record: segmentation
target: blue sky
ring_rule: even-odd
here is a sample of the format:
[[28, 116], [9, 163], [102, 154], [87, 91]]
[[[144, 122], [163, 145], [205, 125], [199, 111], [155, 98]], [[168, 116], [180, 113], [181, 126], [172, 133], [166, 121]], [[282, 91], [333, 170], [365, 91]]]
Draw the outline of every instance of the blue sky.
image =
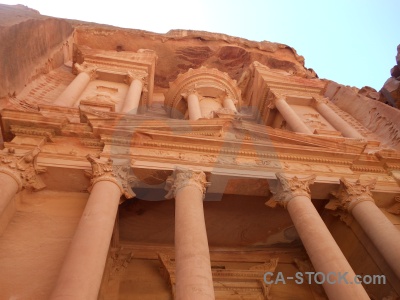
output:
[[24, 4], [39, 11], [44, 15], [81, 20], [164, 33], [171, 29], [191, 29], [222, 33], [257, 41], [264, 40], [286, 44], [296, 49], [299, 55], [304, 55], [306, 67], [315, 69], [320, 78], [330, 79], [342, 84], [360, 88], [367, 85], [379, 90], [390, 75], [390, 70], [396, 63], [397, 46], [400, 42], [400, 0], [337, 0], [333, 1], [313, 0], [201, 0], [164, 0], [154, 1], [150, 0], [130, 1], [115, 0], [109, 1], [67, 0], [63, 1], [17, 0], [0, 0], [4, 4]]

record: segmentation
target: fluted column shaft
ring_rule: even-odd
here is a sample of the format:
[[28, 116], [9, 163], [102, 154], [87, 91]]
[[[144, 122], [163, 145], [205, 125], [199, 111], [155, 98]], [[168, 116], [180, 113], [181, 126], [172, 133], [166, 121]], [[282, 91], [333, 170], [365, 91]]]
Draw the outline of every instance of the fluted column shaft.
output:
[[283, 98], [279, 98], [275, 100], [275, 105], [277, 109], [281, 114], [285, 120], [289, 125], [292, 129], [293, 131], [303, 133], [309, 134], [313, 134], [312, 132], [305, 124], [300, 118], [297, 114]]
[[350, 212], [360, 225], [366, 234], [382, 255], [388, 264], [400, 280], [400, 233], [393, 224], [376, 205], [372, 196], [371, 190], [374, 186], [375, 182], [361, 183], [360, 180], [353, 182], [342, 178], [338, 196], [344, 208]]
[[324, 104], [324, 100], [316, 100], [315, 103], [315, 107], [320, 114], [329, 122], [332, 126], [343, 134], [343, 136], [352, 138], [363, 139], [364, 137], [356, 130], [349, 124], [338, 115], [325, 103]]
[[124, 103], [122, 110], [123, 113], [136, 114], [137, 114], [140, 102], [143, 86], [143, 81], [137, 78], [133, 78], [125, 98]]
[[[292, 177], [277, 173], [278, 186], [273, 199], [281, 203], [287, 208], [296, 229], [308, 254], [313, 266], [317, 272], [321, 272], [326, 275], [334, 272], [336, 280], [338, 275], [348, 272], [346, 278], [350, 283], [354, 280], [355, 274], [317, 211], [311, 201], [309, 188], [309, 184], [313, 183], [315, 176], [313, 176], [301, 179], [296, 176]], [[370, 299], [361, 284], [349, 284], [336, 281], [335, 285], [326, 281], [322, 284], [325, 291], [330, 300], [355, 299]]]
[[55, 105], [71, 107], [74, 105], [88, 85], [92, 78], [95, 71], [94, 69], [86, 69], [76, 64], [76, 67], [79, 73], [74, 79], [62, 93], [54, 102]]
[[177, 169], [167, 182], [169, 191], [168, 198], [175, 197], [175, 251], [176, 273], [176, 292], [175, 299], [180, 300], [192, 299], [197, 300], [206, 300], [215, 299], [213, 285], [208, 242], [203, 209], [203, 201], [206, 183], [204, 172], [187, 170]]
[[116, 217], [120, 198], [124, 190], [119, 177], [120, 173], [116, 172], [111, 160], [106, 164], [98, 161], [89, 156], [88, 157], [92, 164], [94, 178], [92, 182], [90, 195], [81, 218], [71, 242], [57, 281], [52, 293], [50, 299], [55, 300], [86, 300], [97, 299], [100, 287]]

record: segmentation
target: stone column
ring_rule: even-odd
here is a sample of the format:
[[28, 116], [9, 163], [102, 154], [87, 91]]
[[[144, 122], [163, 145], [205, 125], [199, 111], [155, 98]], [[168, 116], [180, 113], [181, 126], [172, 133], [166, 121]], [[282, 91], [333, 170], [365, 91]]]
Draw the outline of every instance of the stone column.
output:
[[128, 198], [134, 197], [135, 195], [128, 185], [128, 173], [130, 169], [128, 165], [114, 165], [110, 158], [107, 162], [103, 162], [88, 155], [87, 157], [92, 165], [92, 178], [90, 190], [90, 195], [79, 223], [63, 263], [58, 279], [51, 295], [50, 299], [65, 300], [78, 300], [97, 299], [101, 283], [119, 203], [120, 203], [120, 197], [123, 193]]
[[[356, 284], [347, 284], [343, 281], [339, 282], [338, 274], [343, 274], [348, 271], [346, 278], [350, 283], [354, 281], [355, 274], [351, 267], [330, 233], [311, 201], [309, 186], [314, 182], [315, 175], [304, 178], [299, 178], [295, 176], [290, 176], [280, 173], [276, 173], [278, 183], [276, 189], [271, 191], [275, 194], [272, 199], [266, 204], [278, 203], [286, 207], [305, 248], [314, 267], [317, 272], [321, 272], [326, 276], [333, 274], [330, 278], [331, 283], [325, 281], [323, 285], [325, 292], [330, 300], [354, 299], [370, 299], [362, 285]], [[331, 281], [335, 281], [334, 285]]]
[[147, 74], [137, 74], [129, 71], [128, 76], [130, 84], [129, 89], [126, 95], [122, 109], [121, 113], [137, 114], [141, 98], [143, 87], [143, 81]]
[[95, 78], [96, 74], [96, 69], [93, 67], [89, 67], [85, 65], [82, 66], [76, 63], [75, 66], [79, 74], [75, 78], [69, 85], [55, 101], [54, 103], [55, 105], [71, 107], [74, 105], [88, 85], [91, 79]]
[[290, 106], [286, 101], [284, 98], [280, 97], [274, 101], [274, 104], [277, 109], [292, 129], [293, 131], [303, 133], [309, 134], [313, 134], [312, 132], [305, 124], [297, 114]]
[[176, 273], [176, 294], [175, 299], [180, 300], [192, 299], [201, 300], [215, 299], [213, 285], [209, 250], [203, 208], [203, 199], [207, 185], [205, 172], [182, 169], [176, 169], [172, 175], [167, 180], [165, 189], [169, 191], [166, 198], [171, 198], [175, 197], [175, 251]]
[[[235, 103], [235, 101], [231, 98], [226, 90], [225, 91], [222, 97], [222, 104], [223, 108], [229, 109], [235, 113], [237, 113], [237, 109]], [[236, 101], [237, 103], [237, 100]]]
[[197, 120], [201, 118], [202, 118], [199, 100], [199, 94], [195, 91], [197, 90], [192, 89], [182, 95], [186, 100], [188, 105], [189, 120]]
[[342, 177], [339, 190], [335, 195], [343, 208], [352, 214], [375, 246], [382, 255], [388, 264], [393, 270], [400, 280], [400, 233], [392, 223], [376, 205], [372, 196], [371, 190], [375, 186], [375, 181], [363, 183], [359, 180], [351, 181]]
[[314, 105], [317, 110], [332, 126], [343, 134], [343, 136], [347, 137], [360, 139], [364, 139], [364, 137], [356, 130], [349, 124], [333, 111], [327, 104], [327, 100], [323, 99], [315, 99], [314, 101]]
[[8, 209], [11, 204], [13, 199], [18, 192], [25, 188], [36, 191], [43, 189], [45, 185], [41, 179], [37, 174], [45, 172], [47, 169], [37, 167], [35, 163], [35, 158], [40, 151], [40, 149], [36, 148], [21, 155], [17, 155], [14, 148], [8, 148], [0, 152], [0, 185], [1, 189], [0, 198], [0, 236], [11, 219], [14, 211]]
[[224, 108], [229, 109], [236, 113], [237, 113], [237, 109], [235, 105], [234, 100], [227, 95], [223, 98], [223, 103], [222, 103]]

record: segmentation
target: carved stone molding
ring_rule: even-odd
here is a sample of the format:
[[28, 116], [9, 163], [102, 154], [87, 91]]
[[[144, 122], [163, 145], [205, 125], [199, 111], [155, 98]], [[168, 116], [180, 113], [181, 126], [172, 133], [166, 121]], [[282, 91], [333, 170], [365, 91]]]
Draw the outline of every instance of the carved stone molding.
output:
[[[216, 299], [231, 299], [232, 294], [233, 295], [239, 296], [240, 299], [272, 299], [270, 293], [271, 285], [265, 283], [263, 279], [266, 272], [275, 272], [279, 259], [277, 258], [271, 258], [269, 261], [249, 267], [240, 269], [226, 267], [223, 262], [219, 263], [213, 262], [211, 267], [214, 290], [216, 294]], [[162, 276], [168, 283], [172, 291], [173, 299], [175, 294], [176, 276], [175, 277], [176, 268], [174, 259], [168, 255], [163, 253], [158, 253], [159, 260], [161, 264], [160, 273], [161, 271]]]
[[128, 199], [132, 198], [136, 196], [131, 187], [131, 185], [135, 185], [137, 182], [137, 178], [134, 176], [129, 174], [130, 172], [130, 164], [128, 163], [118, 165], [113, 163], [113, 159], [109, 159], [105, 162], [92, 156], [89, 153], [86, 157], [92, 165], [92, 171], [86, 173], [91, 179], [91, 184], [88, 190], [90, 191], [97, 182], [104, 181], [108, 181], [112, 182], [118, 186], [122, 195], [123, 195]]
[[36, 162], [36, 158], [41, 149], [36, 148], [25, 153], [21, 155], [17, 155], [14, 148], [9, 148], [3, 150], [0, 154], [0, 172], [8, 175], [12, 177], [17, 183], [20, 191], [24, 188], [36, 191], [40, 190], [46, 187], [46, 186], [38, 174], [46, 172], [46, 168], [37, 166]]
[[376, 183], [375, 179], [365, 183], [361, 183], [360, 178], [355, 181], [351, 181], [345, 178], [341, 178], [339, 188], [337, 192], [333, 193], [334, 198], [327, 204], [326, 208], [334, 210], [341, 208], [350, 212], [358, 203], [365, 201], [370, 201], [374, 202], [371, 191], [374, 187]]
[[385, 210], [388, 212], [393, 214], [400, 215], [400, 196], [395, 196], [394, 199], [394, 204]]
[[[344, 222], [348, 227], [350, 227], [354, 220], [354, 217], [346, 211], [338, 210], [336, 211], [331, 212], [333, 216], [338, 217], [339, 217], [340, 221]], [[325, 208], [329, 209], [330, 208], [326, 206]]]
[[119, 248], [119, 249], [111, 251], [110, 256], [111, 262], [109, 274], [109, 279], [115, 278], [118, 277], [121, 272], [126, 269], [133, 258], [133, 252], [130, 252], [126, 253], [122, 251], [123, 250]]
[[271, 192], [273, 193], [273, 197], [268, 201], [267, 201], [266, 205], [271, 207], [275, 207], [278, 203], [286, 208], [288, 202], [293, 198], [297, 196], [304, 196], [311, 199], [309, 185], [314, 183], [316, 176], [312, 175], [302, 178], [297, 177], [282, 173], [276, 173], [277, 180], [277, 184], [275, 188], [271, 187]]
[[207, 182], [205, 173], [203, 171], [199, 171], [181, 168], [176, 168], [171, 176], [167, 177], [165, 188], [168, 192], [165, 197], [168, 199], [174, 198], [179, 190], [187, 186], [193, 186], [199, 189], [203, 195], [203, 199], [205, 196], [206, 188], [210, 186], [210, 182]]

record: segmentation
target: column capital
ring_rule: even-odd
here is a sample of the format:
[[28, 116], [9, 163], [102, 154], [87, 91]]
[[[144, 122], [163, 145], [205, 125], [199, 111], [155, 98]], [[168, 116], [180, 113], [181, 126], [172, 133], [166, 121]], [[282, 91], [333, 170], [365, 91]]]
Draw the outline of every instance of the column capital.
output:
[[207, 182], [205, 173], [203, 171], [193, 170], [182, 168], [176, 168], [173, 172], [173, 174], [167, 178], [165, 188], [168, 192], [165, 197], [168, 199], [174, 198], [179, 190], [187, 186], [193, 186], [199, 189], [202, 194], [204, 200], [206, 188], [210, 186], [210, 182]]
[[137, 182], [137, 178], [134, 176], [129, 174], [130, 172], [130, 167], [129, 163], [121, 164], [114, 164], [112, 159], [109, 158], [107, 161], [103, 161], [92, 156], [89, 153], [86, 157], [90, 162], [92, 167], [92, 171], [85, 174], [91, 178], [90, 188], [88, 188], [89, 192], [97, 182], [104, 181], [109, 181], [117, 185], [120, 190], [120, 194], [124, 196], [129, 199], [136, 196], [131, 187], [132, 183], [134, 186]]
[[97, 66], [95, 65], [89, 65], [85, 63], [81, 64], [75, 63], [74, 66], [77, 71], [78, 75], [79, 74], [83, 72], [89, 75], [90, 79], [93, 80], [97, 78]]
[[184, 91], [183, 92], [181, 95], [187, 102], [188, 97], [193, 94], [196, 95], [199, 100], [202, 98], [202, 97], [198, 91], [197, 92], [196, 86], [189, 88]]
[[0, 172], [8, 175], [14, 179], [17, 182], [19, 191], [25, 188], [31, 190], [37, 191], [42, 189], [46, 187], [46, 186], [38, 174], [46, 172], [46, 168], [37, 166], [36, 162], [36, 158], [41, 149], [37, 147], [21, 155], [17, 155], [14, 148], [7, 148], [0, 152]]
[[135, 80], [139, 80], [143, 85], [145, 82], [145, 80], [148, 75], [148, 74], [146, 71], [130, 70], [127, 73], [127, 83], [130, 84]]
[[329, 101], [327, 98], [319, 97], [313, 97], [312, 100], [312, 105], [317, 106], [319, 104], [325, 104], [327, 105]]
[[276, 173], [277, 180], [277, 184], [275, 188], [271, 188], [271, 192], [273, 193], [273, 197], [265, 204], [268, 206], [275, 207], [277, 203], [278, 203], [286, 208], [289, 201], [293, 198], [297, 196], [305, 196], [311, 200], [311, 195], [309, 185], [313, 184], [315, 180], [316, 176], [312, 175], [306, 177], [300, 178], [296, 176], [282, 173]]
[[281, 94], [275, 92], [272, 94], [268, 95], [267, 99], [269, 100], [267, 104], [267, 107], [270, 109], [274, 109], [276, 108], [276, 104], [278, 101], [282, 101], [286, 102], [285, 96]]
[[336, 199], [331, 200], [326, 207], [330, 209], [335, 209], [339, 207], [350, 212], [356, 205], [362, 202], [367, 201], [371, 201], [375, 203], [374, 199], [373, 199], [371, 190], [375, 187], [376, 180], [372, 180], [363, 183], [358, 179], [354, 181], [344, 178], [340, 178], [340, 184], [339, 189], [333, 195]]

